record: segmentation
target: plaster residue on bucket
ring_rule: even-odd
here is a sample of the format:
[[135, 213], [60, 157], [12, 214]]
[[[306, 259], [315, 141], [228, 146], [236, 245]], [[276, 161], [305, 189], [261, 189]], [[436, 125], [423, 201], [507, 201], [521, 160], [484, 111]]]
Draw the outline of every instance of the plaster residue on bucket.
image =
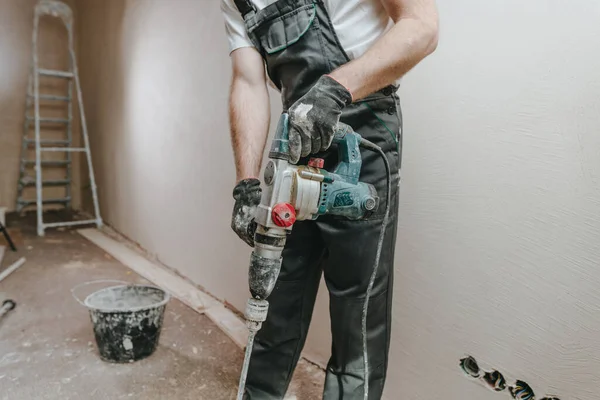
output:
[[165, 308], [170, 296], [162, 290], [156, 287], [141, 285], [122, 285], [103, 289], [89, 295], [84, 302], [89, 310], [101, 358], [106, 361], [113, 362], [132, 362], [148, 356], [156, 349], [160, 335]]
[[123, 346], [125, 350], [132, 350], [133, 348], [133, 344], [131, 338], [126, 336], [123, 340]]
[[123, 286], [116, 290], [108, 288], [112, 290], [101, 290], [89, 296], [85, 301], [85, 305], [91, 308], [107, 311], [128, 311], [155, 306], [167, 299], [167, 295], [162, 290], [155, 288], [144, 286]]

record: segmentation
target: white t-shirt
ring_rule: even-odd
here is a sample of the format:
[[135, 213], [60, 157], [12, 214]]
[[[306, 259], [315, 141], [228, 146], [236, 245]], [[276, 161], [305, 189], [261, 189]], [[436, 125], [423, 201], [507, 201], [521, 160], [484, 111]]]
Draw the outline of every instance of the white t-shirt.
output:
[[[359, 57], [381, 36], [392, 26], [392, 22], [380, 0], [323, 0], [326, 8], [342, 46], [351, 59]], [[224, 17], [230, 52], [241, 47], [253, 47], [252, 43], [248, 37], [242, 17], [233, 0], [221, 0], [221, 6]], [[276, 1], [277, 0], [251, 0], [259, 10]]]

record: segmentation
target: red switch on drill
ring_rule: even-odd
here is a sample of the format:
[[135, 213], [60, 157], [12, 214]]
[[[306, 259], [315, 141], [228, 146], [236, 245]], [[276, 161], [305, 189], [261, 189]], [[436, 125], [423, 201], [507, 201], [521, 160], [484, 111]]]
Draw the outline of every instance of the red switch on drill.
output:
[[275, 224], [280, 227], [286, 228], [291, 226], [295, 223], [296, 219], [296, 213], [294, 208], [291, 204], [287, 203], [278, 203], [273, 207], [272, 212], [272, 219]]

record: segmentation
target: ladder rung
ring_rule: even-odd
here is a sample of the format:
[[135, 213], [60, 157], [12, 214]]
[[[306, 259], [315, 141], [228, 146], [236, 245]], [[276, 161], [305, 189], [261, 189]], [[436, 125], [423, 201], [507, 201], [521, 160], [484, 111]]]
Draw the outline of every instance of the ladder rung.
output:
[[60, 227], [71, 226], [88, 224], [97, 223], [98, 221], [94, 219], [95, 220], [88, 220], [72, 221], [64, 222], [48, 223], [44, 224], [45, 229], [46, 228], [53, 227]]
[[[42, 204], [62, 204], [71, 201], [71, 197], [64, 197], [66, 198], [47, 199], [42, 201]], [[24, 206], [36, 204], [36, 200], [30, 200], [18, 199], [18, 203]]]
[[[69, 123], [69, 119], [61, 118], [41, 118], [39, 119], [40, 123]], [[30, 116], [26, 116], [26, 119], [29, 121], [35, 121], [35, 118], [34, 118]]]
[[[41, 139], [40, 142], [41, 145], [68, 145], [70, 142], [67, 140], [57, 140]], [[26, 143], [31, 144], [35, 144], [35, 139], [29, 138], [25, 138]]]
[[58, 77], [63, 78], [73, 78], [73, 73], [68, 71], [51, 70], [47, 69], [38, 69], [38, 73], [41, 75], [46, 76]]
[[[59, 166], [65, 166], [67, 165], [71, 162], [67, 160], [42, 160], [41, 163], [42, 166], [54, 167]], [[36, 160], [23, 160], [25, 164], [34, 165], [36, 164]]]
[[[40, 100], [44, 100], [63, 101], [69, 101], [69, 97], [64, 96], [48, 95], [39, 95]], [[28, 95], [28, 97], [33, 98], [35, 97], [32, 95]]]
[[40, 149], [41, 151], [52, 152], [84, 152], [86, 148], [78, 148], [58, 147], [41, 147]]
[[[62, 180], [46, 180], [42, 182], [43, 187], [44, 186], [64, 186], [69, 185], [69, 180], [64, 179]], [[36, 181], [33, 179], [22, 182], [24, 181], [21, 182], [22, 186], [35, 186]]]

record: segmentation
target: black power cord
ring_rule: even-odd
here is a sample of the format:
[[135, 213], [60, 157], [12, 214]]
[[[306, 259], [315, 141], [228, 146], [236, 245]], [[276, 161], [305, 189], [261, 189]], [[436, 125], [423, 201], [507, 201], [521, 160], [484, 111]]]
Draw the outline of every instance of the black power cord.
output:
[[363, 305], [362, 318], [362, 334], [364, 366], [364, 400], [368, 400], [369, 386], [369, 369], [367, 343], [367, 321], [369, 301], [379, 267], [383, 243], [385, 236], [385, 231], [388, 223], [391, 206], [391, 174], [389, 162], [382, 148], [367, 140], [361, 137], [360, 145], [365, 148], [378, 153], [383, 159], [386, 171], [387, 188], [386, 201], [386, 207], [380, 230], [375, 259], [372, 272], [365, 295], [365, 300]]

